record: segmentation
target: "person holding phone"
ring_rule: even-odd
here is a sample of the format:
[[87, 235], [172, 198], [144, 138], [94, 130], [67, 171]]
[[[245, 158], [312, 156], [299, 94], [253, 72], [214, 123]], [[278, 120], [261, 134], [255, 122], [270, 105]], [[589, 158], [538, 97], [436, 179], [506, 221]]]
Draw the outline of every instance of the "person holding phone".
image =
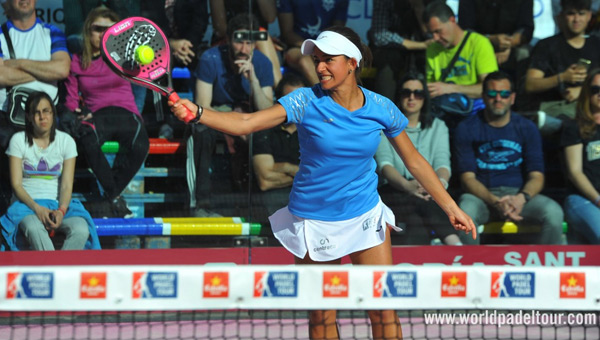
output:
[[525, 90], [532, 102], [532, 109], [539, 109], [537, 120], [543, 134], [550, 134], [558, 130], [562, 122], [555, 117], [568, 118], [575, 118], [576, 103], [581, 91], [581, 84], [587, 75], [588, 69], [600, 66], [600, 38], [596, 36], [587, 36], [585, 30], [591, 18], [591, 0], [561, 0], [562, 9], [559, 16], [562, 30], [557, 35], [544, 39], [537, 43], [532, 52], [530, 66], [526, 73]]

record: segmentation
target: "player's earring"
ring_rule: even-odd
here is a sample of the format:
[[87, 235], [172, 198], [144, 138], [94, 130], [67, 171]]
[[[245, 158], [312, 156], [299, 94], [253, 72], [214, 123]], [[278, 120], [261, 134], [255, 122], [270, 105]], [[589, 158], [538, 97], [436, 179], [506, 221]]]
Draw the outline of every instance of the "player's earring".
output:
[[348, 74], [350, 74], [354, 71], [351, 69], [350, 69], [348, 70]]

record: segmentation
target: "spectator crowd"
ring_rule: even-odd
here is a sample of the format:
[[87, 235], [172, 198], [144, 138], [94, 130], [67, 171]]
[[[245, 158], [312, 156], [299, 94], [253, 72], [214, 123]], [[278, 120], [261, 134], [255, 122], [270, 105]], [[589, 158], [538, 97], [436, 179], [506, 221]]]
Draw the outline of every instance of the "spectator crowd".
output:
[[[233, 137], [200, 124], [186, 126], [169, 116], [164, 98], [119, 78], [100, 56], [100, 41], [106, 29], [123, 18], [142, 15], [158, 24], [168, 38], [174, 67], [189, 70], [190, 78], [175, 88], [189, 93], [195, 103], [211, 110], [250, 113], [269, 107], [298, 88], [313, 87], [321, 81], [311, 56], [300, 52], [304, 39], [315, 39], [326, 28], [347, 23], [350, 0], [63, 0], [65, 31], [36, 17], [36, 1], [2, 0], [6, 20], [0, 30], [0, 216], [2, 249], [55, 249], [46, 234], [63, 231], [67, 236], [63, 249], [99, 248], [91, 217], [129, 217], [133, 215], [122, 192], [148, 160], [149, 138], [178, 139], [186, 146], [186, 155], [179, 165], [185, 169], [186, 202], [181, 203], [183, 216], [212, 217], [227, 215], [214, 200], [224, 176], [216, 176], [215, 154], [224, 155], [231, 191], [244, 196], [250, 190], [268, 215], [286, 204], [301, 158], [295, 124], [286, 124], [252, 135]], [[392, 100], [409, 121], [405, 130], [413, 144], [434, 169], [442, 184], [477, 226], [508, 222], [536, 231], [531, 234], [471, 238], [456, 232], [426, 190], [414, 179], [392, 145], [383, 134], [374, 159], [379, 180], [379, 192], [383, 202], [392, 209], [403, 232], [393, 237], [395, 245], [431, 244], [437, 240], [446, 245], [485, 243], [600, 244], [600, 0], [552, 0], [555, 32], [540, 41], [534, 38], [534, 0], [460, 0], [454, 10], [444, 0], [372, 0], [371, 26], [366, 35], [373, 62], [361, 85]], [[89, 211], [70, 195], [78, 190], [78, 178], [74, 176], [75, 160], [91, 170], [101, 189], [96, 200], [102, 203]], [[13, 108], [19, 90], [31, 92], [20, 121]], [[118, 141], [121, 151], [109, 163], [100, 147], [106, 141]], [[568, 225], [567, 235], [563, 235], [563, 223]], [[213, 35], [203, 39], [210, 27]]]

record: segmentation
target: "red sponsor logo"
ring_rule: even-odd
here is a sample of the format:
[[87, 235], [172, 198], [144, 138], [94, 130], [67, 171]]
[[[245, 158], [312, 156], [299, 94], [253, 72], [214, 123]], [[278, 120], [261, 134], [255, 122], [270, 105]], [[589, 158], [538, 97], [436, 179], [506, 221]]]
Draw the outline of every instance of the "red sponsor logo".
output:
[[132, 298], [134, 299], [138, 299], [142, 298], [144, 290], [146, 287], [146, 277], [147, 273], [145, 272], [134, 272], [133, 274], [132, 289]]
[[560, 272], [560, 298], [586, 298], [586, 291], [585, 293], [586, 286], [585, 281], [586, 277], [584, 272]]
[[385, 273], [384, 271], [374, 271], [373, 276], [373, 297], [378, 298], [382, 297], [383, 295], [383, 287], [386, 283], [381, 281]]
[[204, 298], [227, 298], [229, 291], [229, 272], [204, 272], [203, 295]]
[[21, 281], [21, 277], [20, 273], [16, 272], [10, 272], [12, 273], [7, 273], [7, 285], [6, 298], [9, 299], [13, 299], [17, 298], [18, 291], [20, 290], [21, 284], [20, 279]]
[[262, 297], [264, 292], [268, 285], [268, 273], [264, 271], [254, 272], [254, 297]]
[[325, 271], [323, 274], [323, 297], [348, 297], [348, 290], [349, 286], [348, 281], [348, 271], [335, 272], [331, 272]]
[[80, 299], [102, 299], [106, 298], [106, 279], [107, 275], [106, 272], [81, 272], [80, 295]]
[[441, 297], [466, 297], [467, 277], [467, 272], [442, 272], [441, 293]]

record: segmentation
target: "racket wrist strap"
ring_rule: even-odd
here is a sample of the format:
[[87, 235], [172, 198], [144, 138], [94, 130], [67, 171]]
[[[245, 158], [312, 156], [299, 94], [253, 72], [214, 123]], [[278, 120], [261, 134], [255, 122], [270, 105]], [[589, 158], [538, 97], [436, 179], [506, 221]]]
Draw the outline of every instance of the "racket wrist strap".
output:
[[191, 124], [197, 124], [199, 121], [201, 117], [203, 112], [203, 108], [202, 106], [198, 106], [198, 111], [197, 109], [196, 115], [193, 119], [188, 122]]

